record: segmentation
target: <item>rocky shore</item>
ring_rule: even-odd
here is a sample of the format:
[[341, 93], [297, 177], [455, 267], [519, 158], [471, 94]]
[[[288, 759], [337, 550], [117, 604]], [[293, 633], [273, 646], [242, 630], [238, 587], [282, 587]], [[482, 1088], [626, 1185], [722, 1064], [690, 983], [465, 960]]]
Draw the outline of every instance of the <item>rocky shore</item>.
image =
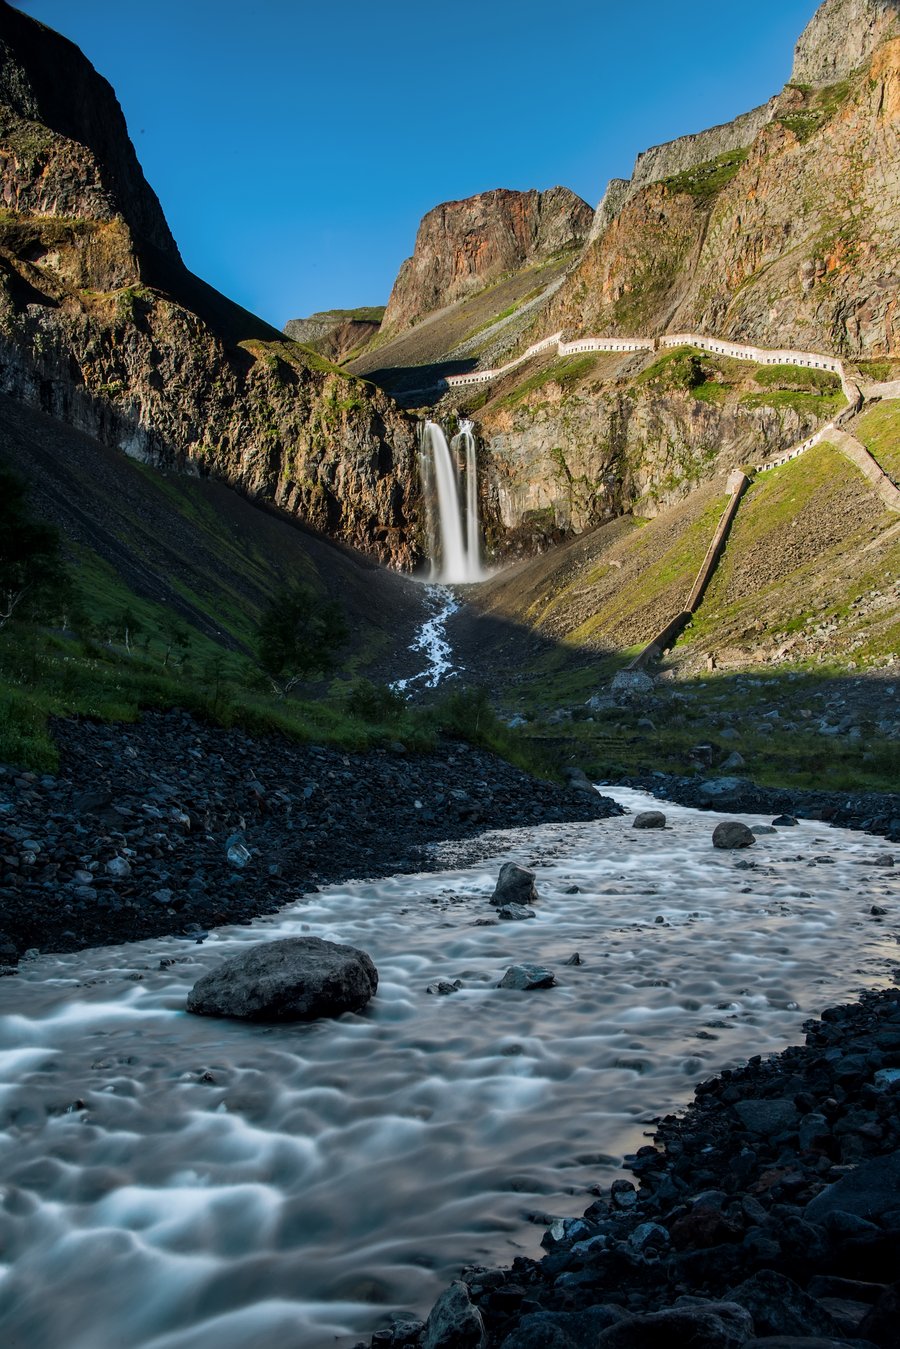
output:
[[541, 1261], [518, 1257], [510, 1269], [469, 1268], [438, 1300], [426, 1323], [398, 1322], [374, 1335], [371, 1345], [427, 1349], [675, 1349], [894, 1349], [900, 1339], [900, 990], [889, 990], [828, 1011], [806, 1026], [806, 1044], [702, 1082], [685, 1114], [659, 1120], [652, 1142], [626, 1160], [638, 1183], [616, 1179], [580, 1217], [556, 1221], [544, 1235]]
[[670, 800], [692, 808], [744, 814], [766, 813], [818, 820], [839, 827], [860, 830], [881, 836], [893, 842], [900, 842], [900, 796], [896, 793], [822, 791], [807, 789], [788, 789], [759, 786], [743, 778], [730, 776], [690, 777], [654, 772], [620, 779], [617, 785], [648, 791], [661, 800]]
[[406, 754], [401, 746], [353, 754], [202, 725], [183, 712], [146, 714], [139, 723], [113, 725], [71, 720], [55, 724], [62, 762], [57, 776], [41, 776], [0, 765], [0, 966], [11, 966], [26, 949], [63, 951], [172, 934], [198, 934], [218, 924], [249, 922], [324, 884], [446, 866], [429, 853], [427, 845], [446, 840], [463, 840], [462, 859], [484, 855], [490, 844], [475, 837], [487, 830], [620, 815], [620, 807], [586, 786], [568, 788], [535, 780], [497, 757], [464, 743], [451, 743], [430, 754]]

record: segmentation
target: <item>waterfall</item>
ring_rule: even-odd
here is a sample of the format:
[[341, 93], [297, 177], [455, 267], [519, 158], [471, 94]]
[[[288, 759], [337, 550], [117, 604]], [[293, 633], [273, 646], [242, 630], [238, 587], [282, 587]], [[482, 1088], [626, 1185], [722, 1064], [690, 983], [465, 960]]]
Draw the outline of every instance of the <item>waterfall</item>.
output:
[[422, 474], [426, 508], [426, 525], [433, 580], [449, 584], [474, 582], [483, 579], [480, 562], [480, 530], [478, 516], [477, 468], [476, 446], [471, 421], [462, 421], [459, 435], [453, 441], [453, 447], [462, 446], [465, 450], [465, 528], [460, 496], [459, 467], [442, 430], [435, 422], [425, 421], [421, 449]]

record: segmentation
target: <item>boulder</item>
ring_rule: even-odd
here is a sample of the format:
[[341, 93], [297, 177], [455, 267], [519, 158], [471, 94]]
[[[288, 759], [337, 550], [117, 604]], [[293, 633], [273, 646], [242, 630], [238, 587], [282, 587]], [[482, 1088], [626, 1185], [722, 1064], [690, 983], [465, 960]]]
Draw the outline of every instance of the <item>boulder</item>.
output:
[[797, 1108], [790, 1099], [749, 1099], [736, 1102], [732, 1108], [745, 1128], [751, 1133], [762, 1136], [775, 1136], [797, 1127], [799, 1119]]
[[715, 827], [712, 837], [713, 846], [719, 849], [732, 849], [748, 847], [755, 842], [754, 834], [748, 826], [738, 821], [723, 821]]
[[564, 776], [569, 790], [596, 792], [596, 788], [582, 769], [574, 767], [569, 767], [564, 770]]
[[509, 903], [501, 906], [498, 910], [497, 915], [499, 919], [507, 921], [522, 921], [536, 917], [534, 910], [522, 905], [514, 903]]
[[552, 972], [544, 967], [528, 964], [523, 964], [510, 967], [504, 975], [498, 987], [524, 991], [555, 986], [556, 981]]
[[490, 901], [493, 906], [499, 908], [509, 904], [525, 906], [537, 901], [538, 897], [535, 885], [535, 873], [512, 862], [507, 862], [501, 867], [494, 891]]
[[664, 813], [660, 811], [650, 810], [640, 812], [634, 817], [633, 828], [638, 829], [663, 829], [666, 825], [666, 817]]
[[626, 699], [651, 695], [655, 687], [653, 678], [642, 670], [630, 670], [626, 669], [616, 673], [611, 682], [611, 693], [618, 699]]
[[271, 1021], [308, 1020], [362, 1009], [377, 991], [378, 975], [370, 956], [358, 949], [312, 937], [295, 937], [255, 945], [198, 979], [188, 996], [187, 1011], [199, 1015]]
[[771, 823], [776, 827], [792, 827], [798, 825], [798, 820], [794, 817], [788, 814], [781, 814], [773, 819]]
[[767, 825], [755, 825], [750, 828], [755, 837], [759, 837], [767, 835], [773, 835], [777, 834], [777, 830], [773, 826]]
[[422, 1340], [422, 1349], [480, 1349], [487, 1343], [484, 1325], [480, 1312], [471, 1302], [467, 1286], [462, 1281], [455, 1281], [441, 1294], [428, 1316]]
[[742, 1349], [755, 1330], [750, 1316], [743, 1308], [728, 1302], [672, 1307], [660, 1311], [627, 1318], [599, 1335], [595, 1342], [598, 1349], [673, 1349], [677, 1346], [689, 1346], [693, 1349]]
[[752, 1318], [756, 1336], [772, 1335], [840, 1337], [840, 1327], [824, 1306], [787, 1277], [771, 1269], [762, 1269], [731, 1292], [730, 1299], [746, 1309]]
[[623, 1320], [624, 1314], [620, 1307], [596, 1305], [575, 1313], [540, 1311], [523, 1316], [501, 1345], [501, 1349], [593, 1349], [599, 1333]]
[[733, 796], [746, 789], [747, 784], [744, 779], [732, 776], [724, 776], [719, 778], [709, 779], [701, 782], [698, 789], [703, 796], [710, 798]]
[[895, 1151], [859, 1165], [850, 1173], [825, 1189], [808, 1203], [803, 1216], [814, 1222], [821, 1222], [829, 1213], [840, 1212], [874, 1220], [898, 1207], [898, 1193], [900, 1189], [900, 1151]]

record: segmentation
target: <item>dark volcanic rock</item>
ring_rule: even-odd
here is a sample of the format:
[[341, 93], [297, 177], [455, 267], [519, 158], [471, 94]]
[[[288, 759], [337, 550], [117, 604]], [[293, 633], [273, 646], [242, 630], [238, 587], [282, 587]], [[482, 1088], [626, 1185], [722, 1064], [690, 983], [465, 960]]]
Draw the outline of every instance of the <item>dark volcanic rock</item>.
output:
[[490, 901], [492, 905], [498, 908], [510, 904], [514, 904], [526, 907], [538, 899], [535, 883], [535, 874], [517, 864], [510, 862], [501, 867], [496, 886]]
[[199, 1015], [229, 1017], [256, 1020], [308, 1020], [362, 1009], [377, 990], [378, 975], [371, 958], [361, 950], [312, 937], [285, 938], [259, 945], [229, 960], [197, 981], [188, 996], [187, 1011]]
[[556, 982], [555, 978], [551, 971], [543, 967], [530, 964], [524, 964], [510, 967], [504, 975], [498, 987], [524, 991], [552, 987]]
[[746, 825], [738, 821], [724, 821], [717, 825], [713, 832], [712, 839], [714, 847], [721, 849], [745, 848], [752, 845], [755, 841], [752, 830]]
[[689, 1346], [693, 1349], [741, 1349], [753, 1332], [753, 1323], [750, 1316], [742, 1307], [728, 1303], [703, 1306], [674, 1307], [628, 1319], [602, 1333], [596, 1341], [597, 1349], [672, 1349], [676, 1346]]
[[450, 1285], [436, 1302], [426, 1322], [422, 1344], [424, 1349], [480, 1349], [485, 1342], [483, 1321], [480, 1313], [470, 1300], [468, 1289], [463, 1282], [457, 1281]]

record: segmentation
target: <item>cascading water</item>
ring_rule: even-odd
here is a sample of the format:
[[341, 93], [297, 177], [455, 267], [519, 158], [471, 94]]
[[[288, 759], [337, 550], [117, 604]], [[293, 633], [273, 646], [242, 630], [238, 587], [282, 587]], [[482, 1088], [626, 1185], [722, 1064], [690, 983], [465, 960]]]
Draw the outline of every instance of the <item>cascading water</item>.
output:
[[454, 439], [454, 446], [460, 441], [466, 448], [466, 501], [465, 530], [460, 500], [459, 469], [440, 425], [426, 420], [423, 429], [421, 447], [422, 475], [425, 493], [429, 553], [432, 566], [432, 580], [448, 584], [469, 583], [482, 579], [480, 560], [480, 532], [478, 513], [476, 448], [471, 422], [462, 422], [459, 436]]
[[480, 526], [478, 508], [477, 447], [472, 420], [460, 419], [460, 431], [450, 444], [453, 449], [463, 448], [465, 452], [466, 498], [465, 524], [466, 530], [466, 548], [469, 565], [477, 575], [471, 579], [478, 579], [480, 575]]

